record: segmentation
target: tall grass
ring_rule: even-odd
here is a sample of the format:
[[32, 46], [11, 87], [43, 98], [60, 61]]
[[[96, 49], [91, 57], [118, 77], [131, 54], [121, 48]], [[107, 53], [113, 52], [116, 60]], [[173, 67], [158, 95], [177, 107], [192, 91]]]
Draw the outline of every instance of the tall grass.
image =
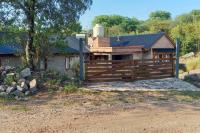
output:
[[189, 59], [184, 62], [186, 65], [187, 72], [192, 71], [190, 70], [194, 70], [200, 68], [200, 55], [197, 56]]

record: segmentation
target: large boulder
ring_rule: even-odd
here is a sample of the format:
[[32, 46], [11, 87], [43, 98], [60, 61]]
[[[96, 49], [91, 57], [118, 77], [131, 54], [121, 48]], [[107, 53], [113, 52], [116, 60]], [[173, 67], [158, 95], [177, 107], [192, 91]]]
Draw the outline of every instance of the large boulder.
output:
[[21, 87], [25, 90], [28, 90], [28, 86], [27, 86], [26, 82], [21, 82], [20, 87]]
[[29, 96], [31, 93], [32, 92], [28, 90], [24, 93], [26, 95], [24, 96]]
[[0, 92], [0, 97], [6, 97], [8, 94], [5, 92]]
[[26, 68], [24, 69], [20, 72], [20, 76], [23, 78], [25, 78], [29, 76], [31, 76], [31, 72], [30, 68]]
[[31, 88], [36, 88], [37, 87], [37, 83], [36, 79], [32, 79], [34, 80], [31, 80], [29, 84], [31, 90]]
[[26, 90], [26, 89], [20, 86], [17, 86], [17, 90], [22, 91], [20, 92], [25, 92]]
[[31, 93], [33, 93], [37, 92], [37, 83], [36, 79], [32, 79], [34, 80], [30, 81], [29, 86], [30, 86], [29, 90], [30, 88]]
[[15, 87], [9, 86], [6, 90], [6, 91], [9, 95], [10, 93], [15, 91], [17, 89]]
[[15, 91], [11, 93], [11, 94], [15, 96], [22, 97], [24, 96], [24, 93], [20, 92], [22, 91], [16, 90]]
[[0, 85], [0, 92], [5, 92], [6, 90], [6, 86], [4, 85]]

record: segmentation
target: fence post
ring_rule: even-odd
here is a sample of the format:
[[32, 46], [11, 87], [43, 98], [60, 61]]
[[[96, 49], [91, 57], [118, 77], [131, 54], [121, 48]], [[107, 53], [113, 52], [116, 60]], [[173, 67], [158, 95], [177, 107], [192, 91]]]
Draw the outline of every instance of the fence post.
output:
[[178, 37], [176, 40], [176, 78], [179, 78], [179, 60], [180, 46], [180, 40]]

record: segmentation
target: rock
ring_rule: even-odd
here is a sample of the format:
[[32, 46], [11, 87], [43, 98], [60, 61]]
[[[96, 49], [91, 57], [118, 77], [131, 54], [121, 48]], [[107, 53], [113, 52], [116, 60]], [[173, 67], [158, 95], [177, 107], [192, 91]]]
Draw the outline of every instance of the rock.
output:
[[30, 68], [26, 68], [20, 72], [20, 76], [23, 78], [25, 78], [31, 75], [31, 73]]
[[6, 90], [6, 86], [4, 85], [0, 85], [0, 92], [5, 92]]
[[27, 80], [25, 82], [29, 87], [30, 82], [31, 81]]
[[3, 76], [7, 75], [6, 74], [6, 71], [4, 71], [0, 74]]
[[16, 76], [16, 80], [20, 80], [20, 74], [18, 73], [16, 73], [15, 78]]
[[27, 81], [23, 78], [21, 78], [18, 80], [18, 84], [22, 84], [20, 83], [25, 82]]
[[26, 83], [25, 82], [21, 82], [20, 88], [21, 86], [24, 90], [28, 90], [28, 87]]
[[13, 69], [11, 66], [7, 66], [4, 68], [5, 70], [6, 71]]
[[0, 92], [0, 97], [6, 97], [8, 94], [5, 92]]
[[24, 95], [24, 93], [20, 92], [22, 91], [16, 90], [10, 94], [20, 97], [23, 97]]
[[37, 88], [37, 83], [36, 79], [32, 79], [34, 80], [30, 81], [29, 86], [30, 86], [29, 90], [30, 88], [31, 93], [36, 93], [38, 89]]
[[22, 86], [17, 86], [17, 90], [22, 91], [20, 92], [25, 92], [26, 90], [27, 89], [20, 87]]
[[21, 101], [23, 99], [19, 96], [15, 96], [15, 98], [17, 101]]
[[12, 82], [11, 86], [12, 84], [12, 87], [16, 87], [15, 88], [17, 87], [17, 83], [16, 82]]
[[9, 86], [6, 90], [7, 93], [9, 94], [14, 91], [16, 90], [16, 88], [11, 86]]
[[5, 75], [7, 76], [15, 76], [15, 73], [9, 73], [7, 74]]
[[25, 96], [28, 96], [32, 93], [30, 91], [26, 91], [25, 94]]
[[37, 87], [37, 83], [36, 79], [32, 79], [34, 80], [31, 80], [29, 84], [30, 88], [30, 89], [35, 88]]
[[34, 94], [35, 93], [39, 90], [36, 88], [30, 88], [30, 92]]

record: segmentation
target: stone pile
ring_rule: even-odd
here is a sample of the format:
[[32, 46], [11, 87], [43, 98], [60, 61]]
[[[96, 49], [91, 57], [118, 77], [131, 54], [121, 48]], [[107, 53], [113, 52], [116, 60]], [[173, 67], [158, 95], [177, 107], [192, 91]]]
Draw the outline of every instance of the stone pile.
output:
[[37, 88], [37, 83], [36, 79], [31, 79], [31, 70], [28, 68], [26, 68], [19, 72], [17, 72], [16, 68], [7, 66], [5, 67], [0, 67], [0, 96], [4, 97], [12, 95], [13, 96], [17, 99], [19, 99], [26, 96], [36, 93], [38, 89]]

